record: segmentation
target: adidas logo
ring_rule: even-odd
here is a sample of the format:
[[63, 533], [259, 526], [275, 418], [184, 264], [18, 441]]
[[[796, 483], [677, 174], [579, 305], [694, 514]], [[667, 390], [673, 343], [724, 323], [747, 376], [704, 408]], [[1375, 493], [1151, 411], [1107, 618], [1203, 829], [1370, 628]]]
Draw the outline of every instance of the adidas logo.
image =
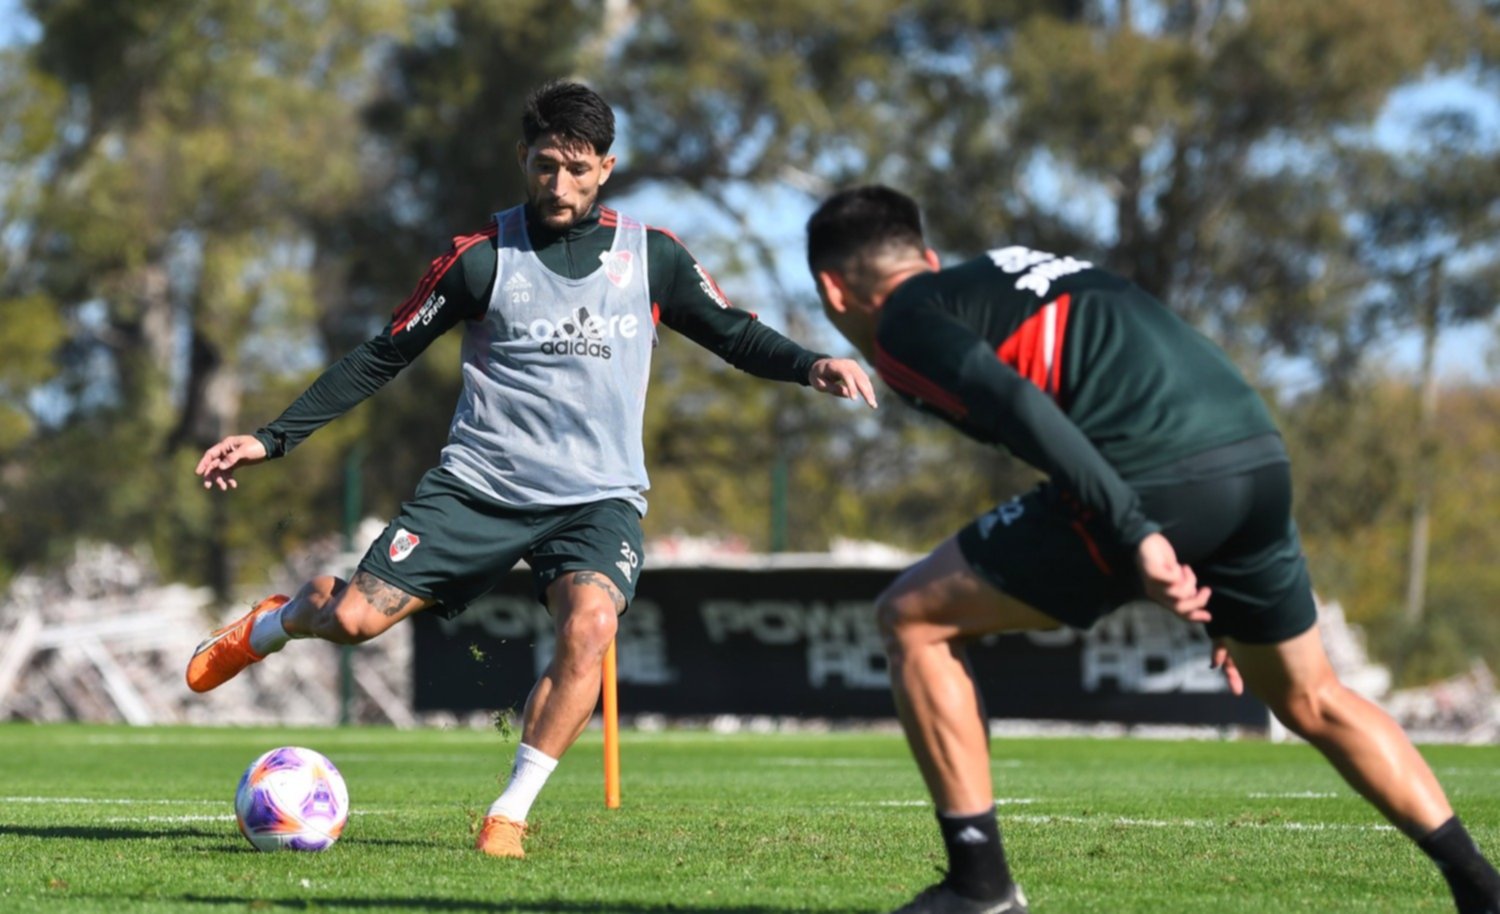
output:
[[585, 307], [579, 307], [573, 314], [557, 323], [554, 336], [542, 343], [541, 352], [548, 355], [583, 355], [609, 360], [612, 354], [611, 347], [604, 342], [603, 321], [593, 317]]
[[[580, 307], [557, 322], [544, 318], [538, 318], [525, 325], [512, 325], [511, 332], [515, 340], [530, 339], [540, 344], [541, 352], [547, 355], [578, 355], [609, 359], [612, 355], [612, 344], [620, 340], [632, 341], [639, 336], [642, 322], [636, 314], [617, 315], [606, 318], [592, 315], [586, 307]], [[516, 295], [531, 295], [527, 289], [507, 294]]]
[[505, 282], [502, 288], [505, 298], [512, 304], [523, 304], [531, 302], [533, 285], [522, 273], [515, 273]]
[[976, 827], [971, 825], [962, 830], [953, 837], [956, 843], [967, 845], [977, 845], [987, 843], [987, 839], [984, 833]]

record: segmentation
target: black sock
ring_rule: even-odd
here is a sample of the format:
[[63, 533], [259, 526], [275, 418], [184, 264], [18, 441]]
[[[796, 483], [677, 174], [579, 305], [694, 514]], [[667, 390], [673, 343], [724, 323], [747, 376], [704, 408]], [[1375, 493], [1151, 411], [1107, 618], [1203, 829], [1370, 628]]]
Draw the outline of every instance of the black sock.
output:
[[1418, 841], [1418, 845], [1435, 863], [1449, 885], [1460, 914], [1500, 914], [1500, 875], [1479, 850], [1456, 815]]
[[959, 894], [976, 900], [994, 900], [1004, 897], [1012, 882], [1000, 837], [995, 811], [991, 810], [974, 816], [949, 816], [941, 813], [937, 816], [949, 862], [946, 884]]

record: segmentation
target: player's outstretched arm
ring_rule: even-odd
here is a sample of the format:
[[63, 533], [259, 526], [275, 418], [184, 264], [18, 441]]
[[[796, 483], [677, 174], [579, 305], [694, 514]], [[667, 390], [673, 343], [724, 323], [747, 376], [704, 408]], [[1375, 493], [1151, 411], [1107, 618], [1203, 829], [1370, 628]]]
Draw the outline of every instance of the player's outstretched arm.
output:
[[231, 436], [208, 450], [198, 465], [198, 475], [205, 477], [205, 488], [217, 484], [221, 490], [236, 487], [230, 471], [233, 467], [283, 457], [314, 432], [371, 397], [415, 359], [439, 336], [468, 318], [484, 313], [497, 262], [493, 251], [485, 242], [494, 235], [492, 230], [456, 239], [450, 251], [436, 259], [413, 294], [395, 311], [390, 322], [379, 334], [365, 341], [327, 369], [276, 419], [250, 436]]
[[878, 406], [871, 381], [861, 365], [852, 359], [824, 358], [814, 363], [809, 374], [809, 384], [815, 390], [850, 399], [863, 399], [872, 409]]
[[833, 358], [811, 351], [761, 323], [753, 313], [733, 307], [711, 276], [674, 235], [664, 229], [651, 228], [648, 233], [650, 295], [662, 324], [682, 334], [735, 367], [759, 378], [810, 385], [818, 390], [851, 399], [863, 399], [873, 408], [875, 404], [873, 389], [862, 367], [851, 360]]
[[195, 469], [196, 475], [202, 477], [204, 487], [212, 489], [216, 485], [221, 491], [238, 487], [232, 473], [237, 467], [253, 465], [265, 461], [268, 456], [265, 445], [253, 435], [234, 435], [225, 438], [205, 451]]

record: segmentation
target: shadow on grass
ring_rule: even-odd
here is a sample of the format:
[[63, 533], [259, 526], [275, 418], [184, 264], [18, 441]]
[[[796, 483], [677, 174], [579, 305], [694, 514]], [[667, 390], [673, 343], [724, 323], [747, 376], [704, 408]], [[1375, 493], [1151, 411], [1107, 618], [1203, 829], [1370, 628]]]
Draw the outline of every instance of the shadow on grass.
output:
[[146, 828], [99, 826], [21, 826], [0, 824], [0, 836], [18, 836], [54, 839], [78, 839], [99, 841], [122, 840], [135, 840], [157, 838], [204, 838], [222, 840], [227, 836], [221, 831], [213, 831], [191, 828]]
[[[235, 830], [176, 827], [152, 828], [102, 826], [19, 826], [0, 824], [0, 836], [34, 837], [48, 839], [105, 841], [126, 840], [198, 838], [206, 839], [230, 852], [258, 853]], [[356, 843], [383, 846], [431, 848], [445, 847], [443, 842], [360, 837]]]
[[[196, 904], [229, 906], [257, 910], [281, 910], [365, 909], [380, 911], [413, 911], [480, 912], [484, 914], [615, 914], [749, 914], [791, 914], [798, 909], [753, 905], [749, 906], [719, 905], [708, 907], [695, 904], [648, 904], [579, 899], [530, 901], [479, 901], [422, 897], [369, 899], [335, 898], [279, 899], [185, 895], [175, 900]], [[863, 914], [853, 909], [834, 909], [826, 914]]]

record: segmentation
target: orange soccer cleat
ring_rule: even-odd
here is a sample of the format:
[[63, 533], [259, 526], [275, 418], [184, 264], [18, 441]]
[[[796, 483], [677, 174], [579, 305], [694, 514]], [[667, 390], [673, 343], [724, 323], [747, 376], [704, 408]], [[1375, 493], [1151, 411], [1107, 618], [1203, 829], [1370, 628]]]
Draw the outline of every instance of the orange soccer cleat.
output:
[[524, 858], [525, 854], [522, 844], [527, 828], [526, 823], [514, 821], [502, 815], [492, 815], [486, 817], [476, 839], [475, 847], [486, 854], [497, 857], [514, 858]]
[[206, 692], [218, 687], [252, 664], [264, 659], [250, 648], [250, 634], [255, 620], [264, 613], [276, 609], [290, 600], [289, 596], [273, 595], [259, 602], [244, 616], [232, 623], [215, 631], [196, 648], [187, 668], [186, 677], [188, 686], [195, 692]]

